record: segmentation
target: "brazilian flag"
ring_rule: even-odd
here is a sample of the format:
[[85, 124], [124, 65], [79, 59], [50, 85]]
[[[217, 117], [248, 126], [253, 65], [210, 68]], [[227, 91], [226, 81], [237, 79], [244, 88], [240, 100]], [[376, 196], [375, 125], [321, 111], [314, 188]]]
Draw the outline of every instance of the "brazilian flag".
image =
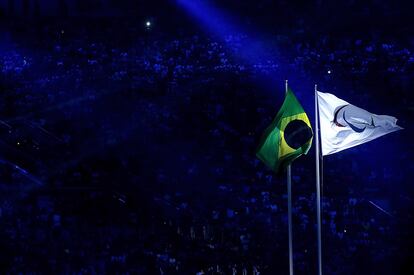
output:
[[307, 154], [312, 144], [313, 134], [310, 122], [305, 112], [292, 91], [288, 89], [283, 104], [272, 123], [266, 130], [260, 142], [256, 155], [261, 160], [274, 171], [278, 172], [280, 168], [284, 168], [301, 155], [303, 154]]

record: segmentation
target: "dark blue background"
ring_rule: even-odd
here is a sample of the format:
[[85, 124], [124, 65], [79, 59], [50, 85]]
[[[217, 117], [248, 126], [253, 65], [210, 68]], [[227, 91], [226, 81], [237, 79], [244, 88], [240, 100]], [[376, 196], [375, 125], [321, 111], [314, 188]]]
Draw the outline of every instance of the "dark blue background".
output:
[[[255, 158], [255, 150], [261, 135], [276, 113], [284, 98], [285, 78], [314, 122], [313, 91], [315, 82], [321, 91], [329, 92], [373, 113], [396, 116], [404, 129], [360, 146], [324, 158], [323, 201], [323, 257], [325, 274], [409, 274], [413, 269], [413, 133], [412, 124], [413, 110], [414, 42], [411, 4], [393, 1], [268, 1], [204, 1], [200, 0], [154, 1], [24, 1], [4, 1], [0, 2], [0, 225], [0, 266], [3, 273], [66, 273], [211, 274], [288, 274], [286, 181], [284, 175], [276, 176]], [[316, 274], [315, 159], [313, 149], [293, 163], [294, 243], [294, 261], [296, 274]]]

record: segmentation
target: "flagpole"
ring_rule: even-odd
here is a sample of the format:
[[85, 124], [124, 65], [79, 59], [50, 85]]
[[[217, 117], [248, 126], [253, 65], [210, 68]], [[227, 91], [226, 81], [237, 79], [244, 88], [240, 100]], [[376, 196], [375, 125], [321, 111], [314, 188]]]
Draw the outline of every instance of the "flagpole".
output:
[[[289, 248], [289, 275], [293, 275], [293, 256], [292, 235], [292, 202], [291, 181], [291, 165], [290, 163], [287, 167], [287, 179], [288, 199], [288, 228]], [[288, 80], [286, 80], [285, 83], [285, 92], [287, 95], [288, 89]]]
[[319, 138], [319, 118], [318, 103], [317, 90], [317, 86], [315, 83], [315, 130], [316, 148], [315, 152], [316, 164], [316, 196], [317, 218], [317, 225], [318, 257], [318, 275], [322, 275], [322, 254], [321, 233], [321, 203], [320, 180], [320, 158], [319, 145], [320, 147]]

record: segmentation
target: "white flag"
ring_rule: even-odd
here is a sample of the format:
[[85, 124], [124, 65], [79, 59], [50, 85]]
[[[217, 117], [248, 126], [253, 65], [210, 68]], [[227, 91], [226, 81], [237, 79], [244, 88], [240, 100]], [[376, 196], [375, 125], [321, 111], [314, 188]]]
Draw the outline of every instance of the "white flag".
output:
[[383, 115], [376, 115], [350, 104], [344, 100], [340, 99], [333, 95], [328, 93], [317, 92], [318, 98], [322, 155], [329, 155], [367, 142], [389, 133], [402, 129], [401, 127], [396, 124], [397, 120], [395, 117]]

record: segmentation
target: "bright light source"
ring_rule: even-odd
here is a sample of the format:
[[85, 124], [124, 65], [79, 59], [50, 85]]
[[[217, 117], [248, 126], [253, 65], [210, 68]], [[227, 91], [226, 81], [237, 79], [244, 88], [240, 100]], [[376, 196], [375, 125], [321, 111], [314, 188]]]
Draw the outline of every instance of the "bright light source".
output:
[[327, 73], [330, 74], [331, 74], [331, 70], [328, 70]]
[[149, 21], [146, 22], [146, 27], [150, 27], [151, 26], [151, 22]]

